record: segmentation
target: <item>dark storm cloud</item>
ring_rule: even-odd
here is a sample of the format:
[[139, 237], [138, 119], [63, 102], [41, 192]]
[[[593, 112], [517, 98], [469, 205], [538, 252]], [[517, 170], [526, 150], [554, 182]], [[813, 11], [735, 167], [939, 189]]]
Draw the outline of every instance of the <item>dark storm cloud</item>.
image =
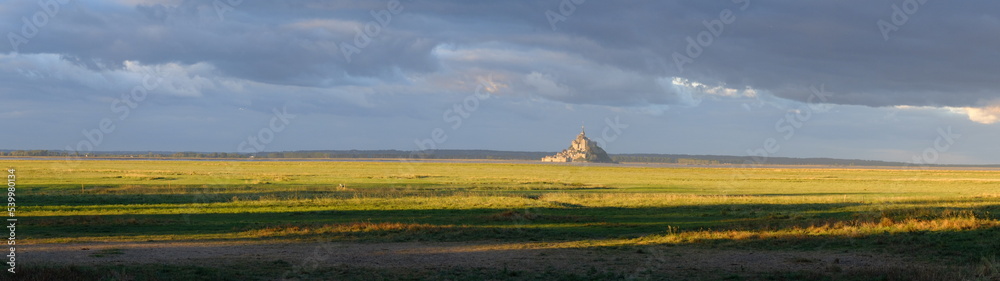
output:
[[[49, 24], [41, 28], [41, 34], [20, 48], [22, 53], [47, 53], [66, 54], [118, 63], [129, 60], [150, 64], [174, 62], [188, 64], [203, 62], [210, 63], [228, 75], [268, 83], [310, 86], [357, 83], [350, 76], [391, 77], [390, 70], [394, 68], [419, 72], [432, 71], [435, 63], [426, 57], [434, 44], [415, 33], [408, 33], [386, 28], [375, 40], [379, 40], [363, 50], [352, 63], [347, 63], [337, 45], [343, 42], [352, 42], [355, 34], [348, 26], [372, 20], [363, 5], [338, 13], [313, 12], [301, 6], [271, 3], [267, 6], [249, 1], [220, 15], [210, 1], [187, 1], [175, 6], [155, 4], [132, 7], [104, 7], [82, 1], [65, 5]], [[18, 5], [5, 12], [12, 18], [37, 12], [38, 6]], [[6, 21], [3, 30], [17, 30], [19, 22]]]
[[[751, 88], [785, 98], [806, 101], [810, 86], [824, 84], [836, 94], [831, 102], [873, 106], [910, 105], [945, 106], [983, 106], [997, 98], [1000, 39], [1000, 22], [995, 15], [1000, 3], [981, 1], [958, 4], [933, 1], [907, 6], [905, 1], [603, 1], [584, 1], [565, 14], [568, 1], [400, 1], [402, 9], [349, 63], [343, 53], [344, 46], [354, 44], [358, 31], [376, 20], [371, 13], [386, 10], [388, 1], [246, 1], [221, 15], [211, 1], [152, 1], [134, 6], [104, 2], [71, 1], [28, 43], [21, 46], [21, 54], [52, 53], [89, 61], [101, 61], [106, 68], [122, 67], [124, 60], [149, 64], [177, 63], [184, 65], [203, 63], [213, 66], [219, 76], [270, 84], [324, 88], [410, 83], [405, 77], [448, 73], [437, 50], [446, 46], [459, 50], [482, 49], [468, 65], [489, 66], [488, 72], [507, 73], [513, 88], [562, 102], [615, 105], [672, 104], [683, 102], [677, 91], [662, 83], [675, 77], [736, 89]], [[722, 11], [731, 11], [733, 21], [679, 72], [675, 54], [687, 55], [688, 40], [708, 30], [704, 23], [719, 20]], [[4, 4], [0, 29], [17, 33], [23, 24], [19, 19], [40, 11], [38, 5], [19, 2]], [[877, 21], [893, 22], [894, 7], [919, 7], [885, 39]], [[488, 57], [498, 50], [515, 50], [515, 55], [549, 55], [522, 60], [503, 61]], [[552, 23], [549, 11], [566, 18]]]
[[[837, 93], [831, 102], [875, 106], [902, 105], [956, 106], [977, 106], [1000, 97], [996, 90], [1000, 80], [995, 79], [1000, 63], [991, 53], [1000, 48], [1000, 38], [986, 35], [1000, 32], [1000, 23], [993, 12], [1000, 4], [994, 2], [957, 5], [931, 1], [921, 5], [898, 29], [890, 31], [887, 41], [877, 22], [893, 23], [893, 17], [901, 18], [893, 7], [908, 8], [904, 1], [752, 1], [745, 11], [740, 4], [723, 1], [652, 1], [629, 5], [618, 2], [589, 1], [582, 4], [547, 37], [569, 36], [576, 40], [558, 40], [536, 36], [522, 41], [579, 54], [593, 60], [652, 75], [682, 77], [708, 84], [719, 82], [737, 90], [746, 86], [770, 92], [782, 97], [804, 101], [809, 97], [809, 86], [824, 84]], [[735, 21], [724, 26], [724, 31], [680, 72], [673, 58], [675, 53], [686, 54], [687, 39], [707, 30], [703, 22], [717, 20], [724, 10], [732, 11]], [[545, 27], [549, 24], [536, 21], [535, 26]], [[548, 9], [555, 9], [556, 3], [551, 3]]]

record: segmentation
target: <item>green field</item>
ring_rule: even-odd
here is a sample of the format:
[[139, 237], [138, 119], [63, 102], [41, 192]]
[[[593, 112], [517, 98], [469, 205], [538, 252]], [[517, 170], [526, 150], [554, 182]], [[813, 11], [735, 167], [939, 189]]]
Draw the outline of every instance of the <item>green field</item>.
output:
[[[986, 280], [998, 277], [1000, 241], [1000, 172], [969, 170], [922, 170], [803, 168], [740, 169], [730, 168], [670, 168], [499, 163], [311, 162], [232, 161], [84, 161], [73, 167], [56, 160], [5, 160], [5, 166], [16, 168], [18, 215], [23, 225], [17, 239], [32, 246], [84, 243], [179, 241], [269, 243], [494, 243], [496, 249], [582, 249], [607, 251], [610, 256], [673, 247], [677, 249], [862, 253], [910, 258], [929, 264], [941, 265], [943, 269], [901, 270], [906, 264], [882, 270], [857, 272], [835, 268], [818, 272], [750, 272], [694, 273], [682, 278], [861, 280], [955, 279]], [[629, 275], [609, 268], [586, 272], [562, 272], [558, 267], [546, 272], [529, 271], [452, 268], [447, 271], [398, 271], [394, 269], [347, 268], [314, 272], [316, 279], [362, 279], [364, 272], [377, 272], [383, 279], [480, 279], [536, 279], [543, 280], [660, 279], [657, 274]], [[31, 276], [89, 276], [114, 280], [117, 273], [139, 280], [163, 274], [186, 279], [193, 272], [210, 272], [215, 280], [258, 265], [252, 263], [234, 267], [132, 264], [77, 267], [59, 264], [23, 265]], [[274, 274], [295, 261], [282, 261], [259, 274]], [[94, 260], [117, 253], [113, 250], [92, 255]]]

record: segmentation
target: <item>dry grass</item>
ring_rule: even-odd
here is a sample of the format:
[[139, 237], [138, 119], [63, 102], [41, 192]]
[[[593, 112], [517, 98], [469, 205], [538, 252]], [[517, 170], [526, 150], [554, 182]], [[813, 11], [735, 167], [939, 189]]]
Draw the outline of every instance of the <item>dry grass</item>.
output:
[[881, 235], [891, 235], [911, 233], [944, 232], [954, 232], [974, 230], [981, 230], [1000, 227], [1000, 221], [987, 218], [979, 218], [970, 213], [962, 212], [949, 217], [933, 219], [924, 219], [910, 218], [899, 220], [886, 217], [876, 220], [856, 220], [850, 221], [834, 220], [802, 226], [778, 227], [774, 228], [701, 230], [683, 231], [669, 230], [667, 234], [650, 235], [633, 239], [594, 241], [596, 245], [612, 246], [658, 244], [697, 244], [709, 242], [729, 241], [736, 242], [744, 241], [781, 240], [804, 240], [814, 238], [862, 238]]
[[299, 236], [334, 235], [352, 234], [353, 235], [379, 233], [387, 234], [392, 233], [402, 233], [412, 235], [445, 232], [453, 230], [460, 227], [452, 225], [438, 225], [414, 223], [386, 222], [372, 223], [374, 222], [350, 222], [352, 223], [332, 224], [327, 224], [312, 226], [302, 225], [286, 224], [247, 231], [242, 234], [253, 237], [276, 237]]
[[85, 216], [78, 216], [74, 217], [39, 218], [32, 220], [31, 225], [40, 227], [45, 226], [140, 226], [163, 225], [178, 223], [180, 220], [166, 219], [146, 218], [124, 217]]

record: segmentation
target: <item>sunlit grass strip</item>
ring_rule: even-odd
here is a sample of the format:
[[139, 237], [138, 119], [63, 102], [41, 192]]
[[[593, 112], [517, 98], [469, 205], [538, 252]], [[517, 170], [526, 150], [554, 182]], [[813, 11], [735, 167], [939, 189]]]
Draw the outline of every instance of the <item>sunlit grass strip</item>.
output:
[[[966, 212], [953, 217], [934, 219], [918, 219], [912, 218], [897, 220], [887, 217], [877, 220], [832, 221], [804, 226], [794, 226], [766, 229], [738, 228], [732, 229], [683, 230], [666, 226], [665, 233], [648, 235], [637, 238], [622, 238], [594, 239], [565, 242], [536, 242], [506, 243], [502, 246], [489, 247], [493, 249], [616, 247], [662, 244], [689, 245], [722, 242], [736, 243], [773, 240], [798, 241], [810, 239], [839, 239], [848, 238], [857, 239], [880, 235], [894, 235], [913, 233], [942, 232], [956, 232], [1000, 228], [1000, 220], [980, 218]], [[265, 238], [279, 240], [338, 240], [351, 241], [355, 240], [376, 241], [436, 241], [444, 236], [456, 241], [475, 240], [497, 235], [504, 237], [522, 231], [540, 230], [549, 227], [566, 227], [566, 224], [520, 225], [464, 225], [391, 222], [350, 222], [330, 224], [282, 224], [223, 233], [172, 235], [122, 235], [63, 238], [47, 238], [33, 239], [32, 244], [108, 241], [233, 240]], [[577, 227], [588, 227], [594, 223], [568, 224]]]
[[813, 238], [862, 238], [879, 235], [930, 232], [952, 232], [978, 230], [1000, 227], [1000, 221], [968, 217], [928, 220], [909, 219], [897, 222], [887, 218], [877, 222], [838, 222], [802, 227], [796, 227], [768, 230], [709, 230], [681, 231], [675, 228], [668, 228], [667, 233], [650, 235], [637, 238], [615, 239], [593, 239], [563, 242], [539, 242], [509, 243], [489, 245], [479, 245], [468, 247], [456, 247], [448, 249], [440, 249], [441, 252], [460, 252], [523, 249], [546, 249], [602, 247], [631, 247], [647, 245], [695, 245], [716, 242], [731, 242], [735, 243], [774, 240], [786, 240], [791, 242]]
[[22, 208], [24, 217], [51, 216], [117, 215], [143, 215], [195, 213], [206, 214], [259, 213], [327, 211], [409, 210], [426, 210], [449, 209], [461, 210], [486, 208], [491, 209], [536, 208], [559, 207], [548, 202], [533, 200], [519, 196], [493, 196], [454, 195], [450, 196], [415, 196], [399, 198], [350, 198], [346, 199], [328, 198], [302, 199], [271, 199], [215, 203], [165, 204], [97, 205], [71, 206], [60, 205], [52, 206], [32, 206]]
[[951, 198], [933, 197], [898, 197], [861, 200], [839, 196], [784, 196], [764, 197], [760, 196], [696, 195], [661, 193], [618, 193], [596, 194], [566, 193], [545, 193], [536, 200], [517, 194], [495, 195], [463, 192], [446, 195], [429, 194], [385, 197], [362, 194], [347, 198], [335, 197], [291, 197], [263, 196], [253, 199], [229, 198], [230, 202], [170, 204], [122, 204], [25, 206], [20, 209], [24, 217], [41, 216], [125, 215], [183, 214], [188, 213], [214, 214], [330, 211], [399, 210], [468, 209], [568, 208], [591, 207], [616, 207], [629, 208], [743, 205], [766, 204], [780, 205], [801, 204], [844, 204], [844, 207], [829, 209], [827, 211], [876, 212], [907, 209], [954, 208], [974, 208], [996, 206], [1000, 201], [989, 198], [955, 197]]
[[353, 222], [341, 224], [328, 224], [316, 226], [305, 226], [290, 224], [261, 228], [244, 232], [241, 234], [252, 237], [280, 237], [294, 235], [312, 235], [335, 234], [354, 233], [361, 234], [382, 232], [380, 233], [405, 233], [411, 235], [416, 235], [428, 233], [455, 232], [460, 232], [469, 226], [443, 225], [438, 225], [418, 223], [384, 222]]
[[979, 206], [993, 204], [1000, 204], [1000, 200], [982, 200], [986, 198], [998, 198], [989, 195], [971, 196], [967, 197], [957, 196], [952, 197], [934, 196], [871, 196], [867, 198], [860, 198], [856, 196], [830, 195], [774, 196], [713, 194], [705, 195], [666, 193], [582, 193], [552, 192], [540, 196], [538, 200], [574, 204], [589, 207], [659, 207], [740, 204], [832, 204], [849, 203], [870, 206], [883, 206], [887, 204], [896, 206], [925, 207], [932, 205], [939, 205], [943, 207], [956, 206]]
[[[29, 195], [36, 188], [40, 192], [81, 190], [81, 185], [99, 192], [144, 193], [140, 185], [167, 187], [152, 192], [182, 194], [191, 190], [176, 186], [195, 187], [206, 184], [263, 190], [287, 187], [334, 187], [341, 183], [361, 188], [395, 186], [399, 187], [457, 189], [502, 187], [506, 190], [533, 190], [537, 188], [559, 189], [563, 184], [572, 189], [577, 184], [587, 187], [609, 187], [608, 191], [625, 190], [651, 190], [705, 194], [742, 194], [839, 192], [852, 197], [880, 196], [895, 193], [910, 195], [973, 195], [983, 193], [995, 193], [996, 171], [873, 170], [859, 169], [751, 169], [715, 168], [648, 168], [621, 166], [603, 167], [521, 164], [502, 165], [475, 163], [310, 162], [172, 161], [86, 161], [86, 166], [68, 169], [58, 160], [27, 161], [17, 160], [11, 163], [32, 176], [24, 185]], [[117, 189], [128, 184], [131, 188]]]
[[673, 233], [650, 235], [634, 239], [599, 240], [587, 244], [591, 246], [615, 246], [661, 244], [694, 244], [718, 241], [732, 241], [775, 240], [780, 239], [785, 240], [815, 238], [860, 238], [877, 235], [926, 232], [965, 231], [1000, 227], [1000, 221], [969, 217], [967, 218], [953, 218], [930, 220], [909, 219], [898, 222], [888, 218], [875, 222], [837, 222], [801, 227], [797, 226], [786, 228], [767, 230], [710, 230], [684, 231]]

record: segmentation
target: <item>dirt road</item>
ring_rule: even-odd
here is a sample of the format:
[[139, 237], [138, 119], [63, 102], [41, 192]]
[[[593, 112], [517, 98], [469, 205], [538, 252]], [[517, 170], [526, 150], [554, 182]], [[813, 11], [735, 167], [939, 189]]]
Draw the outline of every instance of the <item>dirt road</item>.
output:
[[554, 268], [567, 271], [583, 271], [594, 268], [612, 269], [618, 272], [667, 272], [688, 271], [773, 272], [882, 271], [888, 268], [928, 268], [934, 265], [904, 257], [835, 251], [776, 251], [724, 250], [674, 246], [658, 246], [623, 249], [593, 249], [559, 248], [549, 243], [449, 242], [417, 243], [304, 243], [242, 242], [129, 242], [27, 245], [20, 248], [22, 255], [18, 260], [21, 265], [37, 264], [41, 265], [138, 264], [218, 265], [248, 261], [268, 262], [281, 260], [293, 265], [312, 264], [319, 266], [352, 266], [372, 268], [508, 268], [512, 270], [537, 270]]

